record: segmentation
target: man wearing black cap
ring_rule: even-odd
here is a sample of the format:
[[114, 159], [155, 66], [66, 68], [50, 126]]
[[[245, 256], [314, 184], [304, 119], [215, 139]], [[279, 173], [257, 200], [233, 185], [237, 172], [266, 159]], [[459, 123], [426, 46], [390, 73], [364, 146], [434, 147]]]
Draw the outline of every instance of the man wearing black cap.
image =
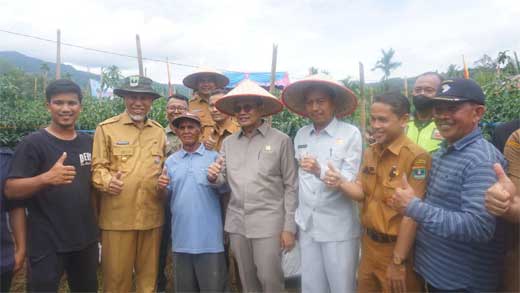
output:
[[96, 129], [93, 145], [92, 172], [93, 185], [100, 191], [99, 224], [102, 231], [102, 263], [104, 291], [111, 292], [130, 292], [132, 285], [132, 275], [135, 270], [137, 292], [155, 292], [156, 279], [158, 268], [159, 247], [163, 223], [164, 199], [157, 191], [157, 180], [161, 172], [165, 154], [165, 134], [161, 125], [147, 117], [154, 100], [161, 96], [152, 89], [152, 79], [140, 76], [130, 76], [124, 80], [123, 86], [113, 91], [117, 95], [123, 97], [126, 110], [121, 114], [101, 122]]
[[418, 199], [413, 188], [403, 178], [403, 187], [397, 189], [389, 204], [418, 223], [415, 257], [415, 270], [426, 280], [429, 292], [476, 292], [497, 292], [503, 241], [502, 225], [495, 216], [487, 211], [484, 203], [486, 190], [498, 180], [492, 167], [496, 162], [505, 165], [505, 160], [496, 148], [484, 139], [478, 125], [485, 111], [485, 97], [479, 85], [472, 80], [462, 79], [444, 80], [434, 100], [433, 115], [435, 123], [445, 140], [438, 151], [434, 155], [425, 200]]
[[435, 95], [440, 85], [443, 80], [442, 76], [435, 72], [427, 72], [418, 76], [415, 82], [412, 92], [413, 96], [412, 99], [415, 110], [413, 120], [408, 122], [406, 130], [406, 135], [414, 142], [429, 152], [432, 153], [439, 149], [442, 137], [433, 120], [432, 113], [432, 102], [431, 100]]
[[168, 190], [172, 195], [170, 206], [172, 217], [173, 253], [175, 292], [223, 292], [227, 281], [226, 259], [224, 254], [223, 239], [223, 223], [221, 215], [220, 194], [218, 186], [210, 186], [206, 178], [208, 168], [218, 157], [218, 153], [207, 149], [199, 141], [201, 133], [201, 122], [199, 116], [189, 113], [176, 117], [172, 123], [182, 143], [182, 149], [170, 156], [166, 161], [162, 176], [159, 179], [159, 189], [164, 192]]

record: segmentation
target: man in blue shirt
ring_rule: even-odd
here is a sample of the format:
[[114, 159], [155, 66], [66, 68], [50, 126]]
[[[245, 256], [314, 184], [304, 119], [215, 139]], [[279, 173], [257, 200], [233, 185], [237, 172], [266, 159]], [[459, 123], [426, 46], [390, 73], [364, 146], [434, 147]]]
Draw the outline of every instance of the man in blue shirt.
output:
[[223, 239], [223, 228], [219, 196], [220, 194], [215, 185], [210, 185], [207, 179], [207, 167], [217, 160], [221, 160], [215, 151], [207, 150], [199, 141], [201, 130], [201, 122], [197, 115], [187, 113], [174, 119], [172, 123], [182, 143], [182, 149], [173, 154], [166, 160], [163, 172], [159, 179], [159, 187], [164, 192], [169, 191], [172, 195], [170, 205], [172, 216], [172, 239], [175, 288], [176, 292], [190, 292], [197, 291], [220, 292], [224, 291], [227, 279], [226, 259], [224, 254]]
[[288, 86], [282, 95], [282, 99], [289, 109], [311, 120], [313, 124], [302, 127], [298, 132], [294, 140], [295, 156], [299, 163], [299, 204], [295, 216], [300, 232], [300, 242], [302, 261], [302, 292], [355, 292], [355, 279], [359, 253], [359, 238], [361, 234], [357, 205], [352, 199], [345, 197], [335, 184], [326, 180], [326, 173], [329, 169], [336, 170], [349, 182], [355, 179], [361, 162], [362, 152], [362, 140], [360, 132], [356, 127], [337, 119], [349, 115], [356, 109], [357, 100], [353, 92], [327, 75], [318, 74], [310, 76]]
[[505, 165], [504, 158], [495, 147], [484, 139], [477, 125], [485, 112], [485, 97], [479, 85], [472, 80], [460, 79], [444, 80], [434, 100], [434, 121], [445, 140], [440, 149], [434, 156], [425, 199], [421, 200], [415, 196], [414, 189], [403, 181], [403, 188], [397, 189], [389, 204], [418, 223], [415, 257], [415, 270], [426, 280], [429, 292], [493, 292], [497, 290], [503, 250], [503, 228], [499, 220], [487, 211], [484, 203], [486, 190], [498, 180], [492, 166], [497, 162]]

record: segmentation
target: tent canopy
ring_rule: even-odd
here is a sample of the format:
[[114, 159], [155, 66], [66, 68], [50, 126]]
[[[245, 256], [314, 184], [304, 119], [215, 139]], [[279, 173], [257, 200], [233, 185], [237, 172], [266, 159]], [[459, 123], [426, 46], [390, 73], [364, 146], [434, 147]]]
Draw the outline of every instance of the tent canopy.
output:
[[[224, 75], [229, 78], [230, 82], [227, 86], [227, 88], [233, 88], [241, 81], [245, 79], [249, 79], [257, 83], [261, 86], [266, 87], [270, 87], [271, 73], [269, 72], [252, 72], [248, 73], [240, 72], [224, 72]], [[282, 88], [286, 87], [289, 83], [289, 77], [287, 72], [276, 72], [275, 77], [275, 86], [278, 88]]]

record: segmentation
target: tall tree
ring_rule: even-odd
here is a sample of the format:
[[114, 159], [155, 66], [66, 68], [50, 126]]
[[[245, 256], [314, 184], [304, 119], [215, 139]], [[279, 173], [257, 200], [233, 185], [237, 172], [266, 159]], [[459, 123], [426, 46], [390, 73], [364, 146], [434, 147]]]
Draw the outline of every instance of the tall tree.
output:
[[109, 88], [114, 88], [118, 86], [122, 78], [123, 80], [123, 75], [122, 75], [120, 70], [116, 65], [112, 65], [102, 70], [102, 79], [101, 88], [103, 92], [107, 90]]
[[388, 79], [391, 74], [392, 71], [396, 69], [402, 65], [402, 64], [403, 63], [392, 60], [393, 59], [395, 54], [395, 49], [391, 48], [387, 51], [381, 48], [382, 56], [379, 60], [378, 59], [372, 71], [374, 71], [378, 69], [382, 71], [383, 72], [383, 76], [382, 80], [385, 86], [386, 89], [387, 87], [387, 83]]
[[446, 74], [445, 73], [446, 78], [453, 78], [460, 77], [460, 71], [457, 65], [453, 64], [450, 64], [448, 67]]

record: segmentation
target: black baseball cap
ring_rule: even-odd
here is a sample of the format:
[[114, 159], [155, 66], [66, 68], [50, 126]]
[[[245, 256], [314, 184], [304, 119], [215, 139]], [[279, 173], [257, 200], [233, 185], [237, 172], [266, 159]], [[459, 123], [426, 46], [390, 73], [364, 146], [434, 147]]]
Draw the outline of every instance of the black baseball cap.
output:
[[468, 79], [458, 78], [453, 79], [448, 79], [443, 81], [440, 86], [436, 95], [432, 100], [437, 101], [467, 102], [472, 102], [483, 105], [485, 104], [485, 96], [481, 88], [474, 80]]

